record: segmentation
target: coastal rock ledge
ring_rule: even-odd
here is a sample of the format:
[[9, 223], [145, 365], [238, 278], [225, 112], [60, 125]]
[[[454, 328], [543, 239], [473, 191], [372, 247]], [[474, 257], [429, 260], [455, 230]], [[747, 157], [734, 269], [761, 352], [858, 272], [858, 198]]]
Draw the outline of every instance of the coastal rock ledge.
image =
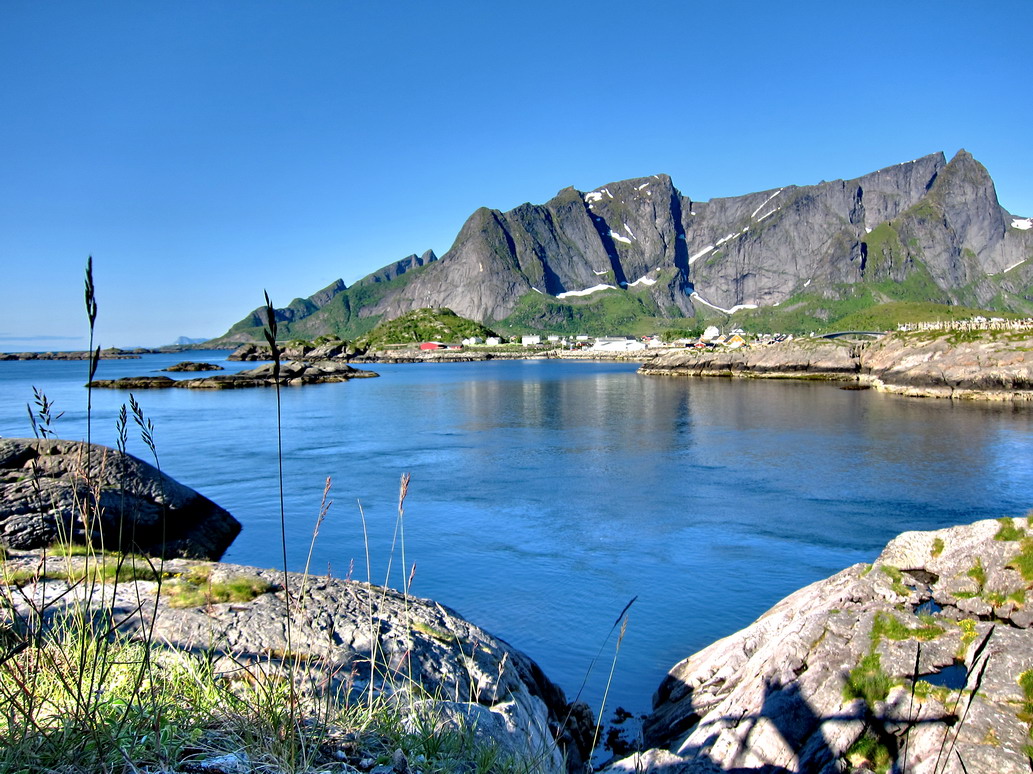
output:
[[[415, 728], [431, 723], [437, 728], [474, 727], [476, 737], [526, 761], [528, 774], [561, 774], [584, 771], [584, 756], [593, 728], [591, 712], [582, 704], [568, 706], [564, 694], [529, 657], [439, 603], [360, 581], [176, 558], [161, 565], [166, 581], [160, 594], [156, 581], [143, 579], [123, 582], [101, 594], [62, 579], [82, 574], [83, 557], [63, 556], [59, 549], [46, 556], [36, 552], [7, 552], [7, 577], [29, 576], [48, 579], [25, 584], [15, 596], [14, 615], [28, 616], [32, 606], [16, 600], [34, 600], [37, 608], [45, 602], [55, 608], [106, 604], [122, 631], [150, 639], [181, 651], [208, 654], [218, 675], [229, 677], [243, 673], [283, 675], [286, 661], [306, 664], [295, 672], [301, 691], [318, 695], [346, 695], [363, 702], [367, 689], [380, 696], [397, 698], [399, 710]], [[227, 583], [242, 583], [261, 591], [248, 601], [221, 602], [204, 599], [205, 590]], [[179, 589], [190, 589], [194, 583], [202, 599], [189, 607], [177, 602]], [[414, 772], [420, 769], [382, 767], [374, 771]], [[343, 763], [336, 771], [358, 772]]]
[[710, 376], [756, 378], [803, 378], [850, 382], [885, 392], [909, 396], [1002, 401], [1033, 401], [1033, 331], [1023, 330], [948, 332], [924, 331], [889, 334], [873, 342], [853, 342], [815, 338], [802, 338], [766, 346], [744, 348], [733, 351], [681, 349], [660, 354], [642, 366], [638, 373], [660, 376]]
[[1028, 518], [991, 520], [929, 532], [905, 532], [889, 543], [873, 565], [856, 565], [787, 597], [749, 626], [675, 665], [658, 689], [643, 730], [646, 750], [609, 766], [610, 773], [659, 771], [674, 774], [727, 771], [798, 772], [812, 774], [867, 770], [930, 774], [1027, 774], [1031, 770], [1033, 709], [1033, 512]]

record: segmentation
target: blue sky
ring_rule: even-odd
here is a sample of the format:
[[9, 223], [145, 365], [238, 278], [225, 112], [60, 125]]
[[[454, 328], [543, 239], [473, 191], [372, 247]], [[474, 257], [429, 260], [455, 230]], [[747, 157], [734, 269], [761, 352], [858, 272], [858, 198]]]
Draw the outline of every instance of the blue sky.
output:
[[611, 181], [666, 171], [683, 193], [699, 200], [854, 176], [940, 150], [951, 156], [963, 146], [990, 170], [1003, 205], [1017, 215], [1033, 216], [1033, 46], [1029, 46], [1029, 2], [739, 2], [429, 2], [227, 1], [125, 2], [5, 0], [0, 5], [0, 300], [0, 350], [83, 348], [82, 274], [88, 254], [94, 257], [100, 307], [97, 336], [103, 346], [161, 345], [178, 336], [217, 336], [259, 304], [266, 288], [279, 306], [341, 278], [348, 283], [411, 252], [446, 251], [465, 220], [479, 205], [507, 210], [525, 201], [544, 202], [568, 184], [586, 191]]

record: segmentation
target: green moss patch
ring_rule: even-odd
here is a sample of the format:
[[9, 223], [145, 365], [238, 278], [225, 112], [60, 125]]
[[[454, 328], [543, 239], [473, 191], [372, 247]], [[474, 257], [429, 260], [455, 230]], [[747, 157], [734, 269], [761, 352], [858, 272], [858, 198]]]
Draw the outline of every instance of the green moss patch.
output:
[[924, 620], [922, 626], [913, 628], [908, 626], [891, 614], [885, 613], [877, 613], [873, 622], [871, 636], [874, 643], [878, 643], [882, 638], [898, 641], [913, 639], [924, 641], [932, 640], [944, 634], [945, 629], [928, 620]]
[[1003, 517], [996, 520], [1001, 525], [998, 531], [994, 536], [994, 540], [1001, 541], [1017, 541], [1027, 536], [1025, 530], [1017, 525], [1011, 517]]
[[860, 664], [849, 672], [843, 690], [843, 696], [845, 700], [863, 699], [868, 707], [874, 710], [876, 703], [884, 701], [894, 683], [893, 679], [884, 671], [881, 665], [881, 657], [879, 653], [873, 650], [861, 660]]
[[903, 583], [903, 572], [899, 569], [890, 565], [882, 565], [881, 569], [884, 574], [890, 578], [891, 582], [891, 586], [895, 593], [901, 596], [910, 596], [911, 590]]
[[257, 576], [235, 576], [220, 582], [210, 583], [210, 570], [206, 568], [198, 568], [172, 580], [164, 586], [162, 593], [167, 597], [171, 607], [176, 608], [201, 607], [209, 604], [231, 602], [241, 603], [250, 601], [274, 589], [269, 582]]
[[1024, 580], [1033, 582], [1033, 538], [1025, 537], [1020, 542], [1020, 553], [1011, 559], [1007, 565], [1007, 567], [1017, 570], [1022, 576]]

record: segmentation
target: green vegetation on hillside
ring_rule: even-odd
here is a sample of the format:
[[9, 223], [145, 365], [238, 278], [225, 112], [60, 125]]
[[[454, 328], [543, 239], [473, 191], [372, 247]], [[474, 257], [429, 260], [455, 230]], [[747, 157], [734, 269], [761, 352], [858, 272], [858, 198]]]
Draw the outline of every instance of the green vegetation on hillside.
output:
[[497, 327], [511, 334], [546, 332], [561, 335], [644, 335], [677, 325], [685, 328], [686, 318], [671, 319], [664, 317], [663, 312], [648, 293], [614, 289], [599, 291], [588, 296], [561, 299], [532, 292], [522, 297], [513, 313], [496, 323]]
[[[387, 295], [405, 286], [426, 269], [430, 264], [420, 267], [415, 267], [389, 281], [374, 281], [363, 279], [338, 294], [322, 307], [305, 317], [294, 322], [280, 322], [278, 326], [278, 337], [282, 340], [300, 339], [309, 340], [325, 334], [346, 340], [353, 340], [370, 332], [381, 320], [381, 315], [360, 315], [361, 310], [373, 308]], [[255, 325], [254, 315], [248, 317], [231, 327], [227, 334], [212, 341], [218, 343], [229, 342], [262, 341], [264, 320], [261, 325]]]
[[893, 330], [901, 323], [961, 319], [977, 316], [1012, 316], [984, 309], [928, 300], [931, 293], [932, 280], [924, 266], [920, 267], [900, 283], [892, 280], [834, 285], [826, 298], [820, 290], [798, 293], [778, 306], [740, 311], [731, 317], [732, 322], [751, 332], [784, 332], [797, 334], [841, 330]]
[[390, 345], [419, 343], [429, 341], [437, 341], [447, 343], [460, 343], [464, 338], [478, 337], [482, 339], [496, 335], [493, 331], [477, 322], [459, 316], [449, 309], [436, 309], [426, 308], [413, 311], [393, 320], [380, 324], [357, 342], [361, 346], [368, 349], [379, 349]]

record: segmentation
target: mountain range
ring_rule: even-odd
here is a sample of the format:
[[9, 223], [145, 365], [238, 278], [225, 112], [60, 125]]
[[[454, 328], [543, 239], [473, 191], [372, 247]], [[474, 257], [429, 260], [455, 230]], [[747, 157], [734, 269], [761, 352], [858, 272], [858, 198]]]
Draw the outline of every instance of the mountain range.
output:
[[[443, 307], [501, 331], [619, 333], [638, 328], [685, 327], [717, 318], [776, 325], [794, 315], [803, 325], [829, 323], [859, 309], [887, 302], [929, 302], [1027, 314], [1033, 313], [1033, 221], [1012, 215], [1000, 206], [990, 174], [964, 149], [948, 161], [940, 152], [851, 179], [782, 188], [700, 202], [681, 193], [664, 173], [606, 184], [588, 192], [566, 187], [545, 204], [523, 204], [507, 212], [481, 207], [469, 217], [448, 252], [439, 259], [432, 251], [406, 257], [369, 275], [348, 287], [339, 279], [306, 299], [296, 299], [276, 313], [282, 336], [307, 339], [325, 334], [354, 339], [379, 323], [416, 309]], [[260, 340], [265, 310], [257, 309], [211, 343]]]

